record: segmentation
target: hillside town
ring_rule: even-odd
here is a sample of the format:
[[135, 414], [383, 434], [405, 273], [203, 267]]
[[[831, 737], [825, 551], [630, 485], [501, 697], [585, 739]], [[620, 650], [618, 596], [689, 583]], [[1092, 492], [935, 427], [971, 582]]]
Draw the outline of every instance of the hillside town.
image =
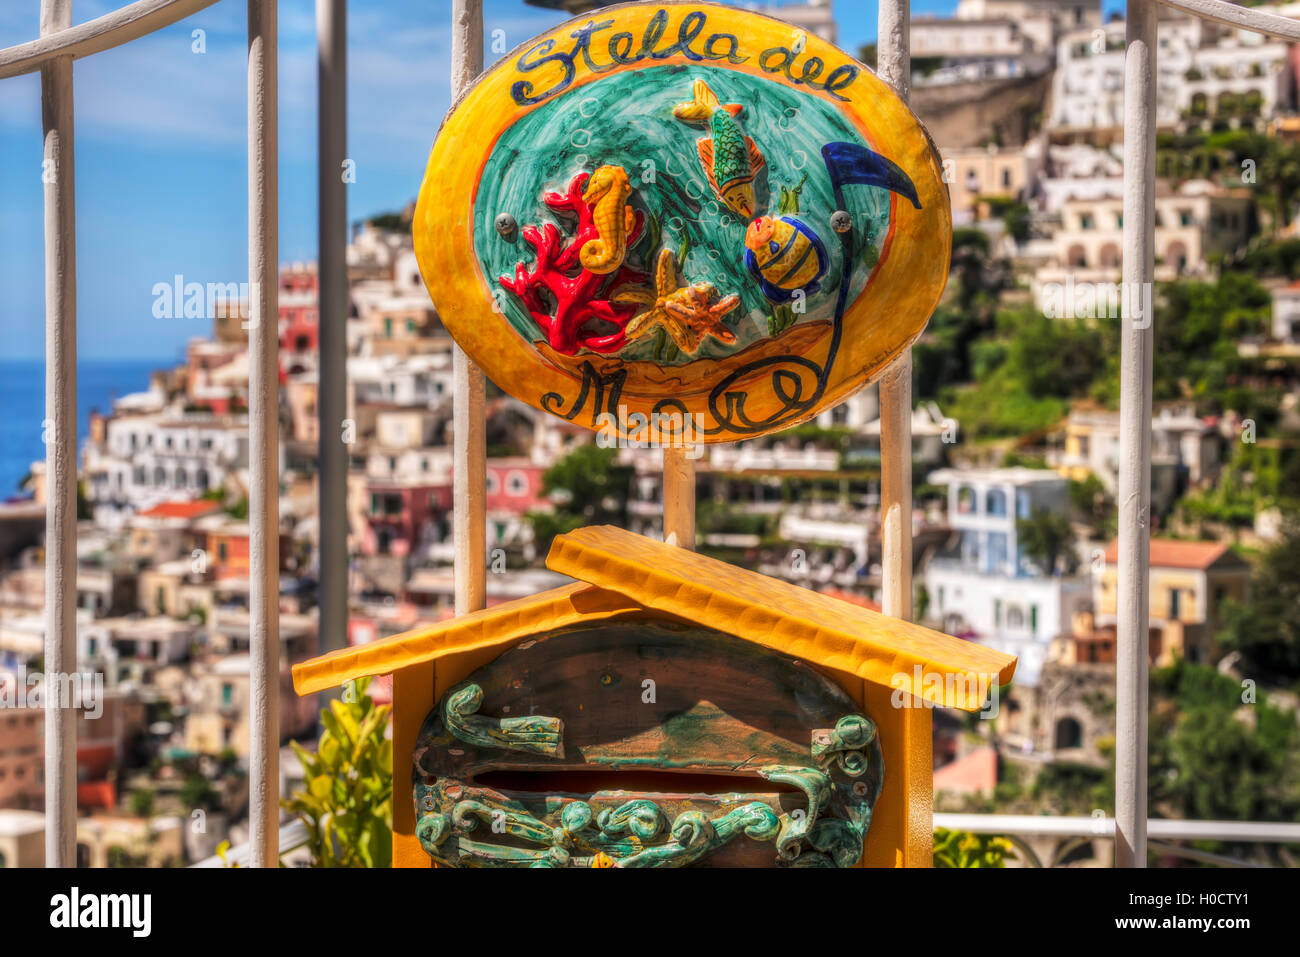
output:
[[[911, 105], [939, 147], [955, 219], [951, 272], [943, 302], [914, 349], [912, 522], [916, 620], [1019, 658], [992, 722], [939, 713], [933, 742], [938, 810], [1103, 811], [1115, 733], [1119, 313], [1133, 291], [1122, 288], [1124, 24], [1088, 0], [958, 0], [951, 18], [913, 17]], [[1193, 666], [1234, 687], [1249, 678], [1290, 727], [1239, 747], [1273, 753], [1289, 792], [1242, 799], [1245, 814], [1288, 814], [1300, 808], [1295, 719], [1300, 673], [1294, 579], [1300, 540], [1300, 53], [1294, 45], [1161, 9], [1154, 290], [1139, 291], [1156, 322], [1149, 607], [1152, 670], [1171, 703], [1163, 745], [1152, 724], [1153, 757], [1172, 772], [1152, 801], [1162, 816], [1227, 816], [1229, 809], [1199, 805], [1183, 780], [1216, 767], [1183, 760], [1178, 707], [1192, 714]], [[176, 276], [176, 295], [201, 302], [208, 333], [190, 341], [183, 363], [154, 371], [148, 387], [95, 412], [80, 451], [77, 656], [86, 682], [103, 681], [78, 729], [78, 862], [87, 866], [186, 865], [246, 839], [247, 785], [240, 772], [250, 748], [248, 305]], [[283, 263], [279, 273], [279, 483], [282, 794], [300, 785], [289, 742], [314, 740], [321, 701], [293, 694], [288, 668], [319, 654], [317, 464], [323, 427], [347, 444], [348, 616], [345, 643], [358, 646], [452, 616], [452, 342], [425, 290], [411, 243], [413, 205], [356, 222], [348, 249], [347, 383], [318, 377], [318, 283], [314, 263]], [[767, 438], [696, 449], [699, 551], [877, 611], [881, 600], [880, 401], [874, 384], [812, 420]], [[565, 582], [542, 564], [553, 537], [582, 525], [610, 524], [662, 538], [662, 450], [605, 446], [594, 432], [521, 403], [489, 383], [486, 493], [489, 606]], [[0, 716], [0, 863], [22, 864], [42, 823], [43, 765], [39, 703], [21, 701], [27, 673], [40, 671], [44, 631], [44, 462], [37, 461], [20, 493], [0, 507], [0, 692], [10, 697]], [[832, 41], [850, 3], [815, 0], [778, 11]], [[316, 405], [323, 389], [345, 389], [347, 419], [320, 424]], [[1108, 841], [1073, 847], [1071, 863], [1109, 865]], [[1300, 4], [1275, 4], [1273, 12], [1300, 17]]]

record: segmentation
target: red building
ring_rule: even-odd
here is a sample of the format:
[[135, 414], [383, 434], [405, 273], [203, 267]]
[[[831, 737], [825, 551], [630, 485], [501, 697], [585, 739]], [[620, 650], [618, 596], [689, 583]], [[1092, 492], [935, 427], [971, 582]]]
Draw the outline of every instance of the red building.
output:
[[424, 541], [440, 541], [447, 514], [451, 507], [451, 485], [387, 480], [374, 480], [369, 484], [370, 502], [367, 514], [367, 528], [362, 548], [364, 555], [392, 555], [402, 557], [409, 555]]
[[282, 268], [279, 283], [279, 340], [281, 353], [288, 357], [317, 352], [318, 347], [318, 280], [315, 264], [297, 265]]

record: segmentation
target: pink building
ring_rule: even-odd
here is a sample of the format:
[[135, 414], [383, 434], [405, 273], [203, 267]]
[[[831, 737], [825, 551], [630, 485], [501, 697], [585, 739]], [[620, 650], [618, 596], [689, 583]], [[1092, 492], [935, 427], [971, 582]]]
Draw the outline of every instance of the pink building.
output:
[[542, 478], [545, 468], [535, 464], [523, 457], [489, 459], [487, 463], [486, 492], [486, 508], [489, 513], [500, 512], [521, 515], [531, 510], [549, 509], [550, 504], [542, 495]]
[[424, 482], [372, 479], [369, 485], [370, 501], [366, 516], [367, 526], [361, 552], [366, 555], [392, 555], [402, 557], [409, 555], [422, 543], [433, 543], [441, 540], [451, 505], [451, 485]]
[[318, 283], [315, 265], [297, 265], [283, 268], [280, 275], [279, 302], [280, 352], [290, 358], [303, 354], [315, 353], [318, 348]]

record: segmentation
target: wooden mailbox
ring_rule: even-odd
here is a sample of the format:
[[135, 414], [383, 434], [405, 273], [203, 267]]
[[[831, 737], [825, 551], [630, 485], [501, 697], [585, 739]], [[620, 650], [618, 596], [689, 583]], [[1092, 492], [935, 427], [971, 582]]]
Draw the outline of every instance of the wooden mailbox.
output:
[[409, 791], [395, 783], [394, 863], [398, 866], [849, 866], [929, 866], [932, 790], [930, 705], [978, 710], [988, 694], [1011, 680], [1015, 658], [622, 530], [597, 526], [557, 537], [546, 564], [577, 583], [300, 664], [292, 671], [299, 694], [313, 693], [368, 674], [394, 674], [394, 750], [397, 781], [410, 769]]

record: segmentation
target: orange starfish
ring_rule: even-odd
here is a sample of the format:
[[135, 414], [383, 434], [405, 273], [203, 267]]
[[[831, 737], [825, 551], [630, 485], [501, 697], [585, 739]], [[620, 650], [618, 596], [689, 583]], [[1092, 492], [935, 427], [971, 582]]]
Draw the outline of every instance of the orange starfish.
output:
[[717, 290], [710, 282], [699, 282], [679, 288], [674, 255], [669, 249], [663, 249], [657, 262], [655, 294], [643, 289], [628, 290], [614, 295], [614, 301], [642, 303], [650, 307], [629, 320], [625, 328], [625, 342], [631, 342], [643, 337], [657, 327], [662, 327], [684, 353], [694, 354], [708, 335], [724, 343], [729, 344], [736, 342], [735, 334], [720, 321], [740, 303], [736, 294], [726, 296], [713, 305], [708, 304]]

